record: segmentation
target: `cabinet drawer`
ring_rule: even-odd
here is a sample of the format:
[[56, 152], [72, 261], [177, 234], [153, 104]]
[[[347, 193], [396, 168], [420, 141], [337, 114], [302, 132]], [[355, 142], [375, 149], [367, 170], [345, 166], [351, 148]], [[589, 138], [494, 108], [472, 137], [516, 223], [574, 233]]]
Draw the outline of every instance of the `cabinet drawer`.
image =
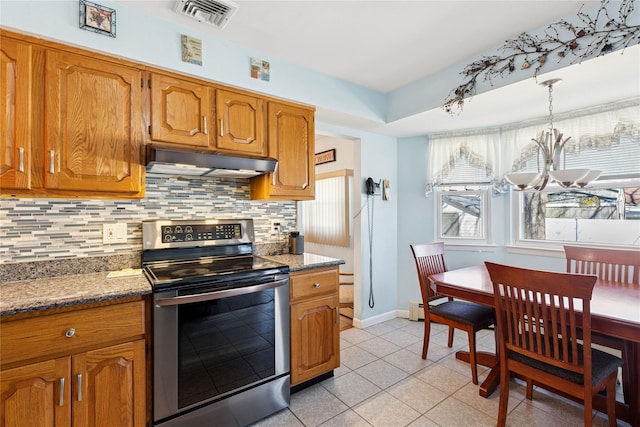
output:
[[77, 350], [103, 345], [144, 335], [145, 331], [145, 317], [144, 300], [126, 303], [11, 321], [3, 322], [0, 331], [0, 363], [4, 366], [8, 364], [27, 359], [33, 359], [45, 356], [50, 357], [59, 353], [70, 354]]
[[291, 300], [300, 298], [311, 297], [317, 295], [321, 295], [338, 291], [338, 274], [336, 268], [306, 272], [301, 274], [292, 274], [290, 280]]

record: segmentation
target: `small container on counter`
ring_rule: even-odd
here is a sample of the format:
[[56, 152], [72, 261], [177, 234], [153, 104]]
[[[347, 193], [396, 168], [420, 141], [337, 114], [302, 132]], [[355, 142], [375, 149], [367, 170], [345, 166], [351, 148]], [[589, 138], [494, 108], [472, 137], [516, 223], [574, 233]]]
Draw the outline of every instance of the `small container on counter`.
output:
[[297, 231], [290, 232], [289, 241], [289, 254], [303, 254], [304, 250], [304, 236]]

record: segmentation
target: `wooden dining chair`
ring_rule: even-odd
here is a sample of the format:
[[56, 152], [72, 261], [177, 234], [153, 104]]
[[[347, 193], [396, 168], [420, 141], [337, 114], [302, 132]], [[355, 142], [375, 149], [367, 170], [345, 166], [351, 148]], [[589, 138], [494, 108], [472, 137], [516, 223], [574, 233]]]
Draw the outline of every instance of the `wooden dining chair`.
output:
[[444, 242], [439, 242], [432, 243], [412, 244], [411, 246], [417, 269], [424, 310], [424, 331], [422, 359], [426, 359], [428, 350], [430, 334], [430, 323], [433, 322], [448, 325], [448, 348], [453, 347], [454, 329], [459, 329], [467, 332], [469, 344], [470, 364], [473, 384], [478, 384], [477, 373], [475, 336], [477, 331], [487, 328], [494, 323], [494, 312], [492, 308], [478, 304], [464, 301], [458, 301], [446, 296], [435, 293], [431, 287], [430, 275], [447, 271], [444, 256]]
[[565, 271], [575, 273], [596, 275], [601, 280], [620, 283], [621, 284], [640, 284], [640, 251], [636, 250], [630, 250], [599, 248], [580, 246], [573, 246], [565, 245], [564, 248], [567, 265]]
[[[572, 273], [597, 275], [600, 280], [614, 282], [620, 286], [631, 286], [640, 285], [640, 251], [635, 250], [600, 248], [564, 245], [566, 261], [566, 271]], [[633, 394], [632, 389], [637, 386], [629, 374], [632, 367], [628, 366], [629, 361], [625, 354], [628, 350], [627, 345], [623, 340], [614, 338], [603, 334], [594, 333], [591, 338], [593, 343], [619, 350], [623, 360], [622, 379], [624, 400], [628, 403], [629, 397]]]
[[617, 372], [623, 361], [619, 358], [591, 347], [591, 322], [590, 303], [596, 276], [538, 271], [485, 262], [493, 284], [500, 359], [500, 393], [498, 426], [505, 426], [506, 422], [511, 372], [526, 378], [526, 398], [531, 400], [534, 384], [581, 399], [584, 406], [584, 426], [592, 426], [592, 404], [593, 396], [606, 385], [606, 406], [610, 426], [616, 426], [615, 407], [615, 391]]

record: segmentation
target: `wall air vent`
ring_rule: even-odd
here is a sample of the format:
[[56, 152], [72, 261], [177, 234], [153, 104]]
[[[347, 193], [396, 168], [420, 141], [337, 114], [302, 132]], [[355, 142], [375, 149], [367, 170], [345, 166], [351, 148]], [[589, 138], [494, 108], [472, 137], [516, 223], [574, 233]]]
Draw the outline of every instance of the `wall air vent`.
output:
[[180, 14], [186, 15], [201, 22], [209, 23], [221, 30], [227, 24], [231, 17], [238, 9], [240, 5], [228, 0], [178, 0], [174, 10]]

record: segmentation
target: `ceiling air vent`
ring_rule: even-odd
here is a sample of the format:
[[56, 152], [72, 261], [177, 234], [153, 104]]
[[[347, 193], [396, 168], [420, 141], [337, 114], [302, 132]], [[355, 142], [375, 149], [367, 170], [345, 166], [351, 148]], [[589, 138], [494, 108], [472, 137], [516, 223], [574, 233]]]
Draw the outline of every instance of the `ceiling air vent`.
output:
[[224, 28], [233, 14], [234, 14], [240, 6], [230, 0], [178, 0], [174, 10], [179, 13], [193, 18], [201, 22], [209, 23], [220, 29]]

